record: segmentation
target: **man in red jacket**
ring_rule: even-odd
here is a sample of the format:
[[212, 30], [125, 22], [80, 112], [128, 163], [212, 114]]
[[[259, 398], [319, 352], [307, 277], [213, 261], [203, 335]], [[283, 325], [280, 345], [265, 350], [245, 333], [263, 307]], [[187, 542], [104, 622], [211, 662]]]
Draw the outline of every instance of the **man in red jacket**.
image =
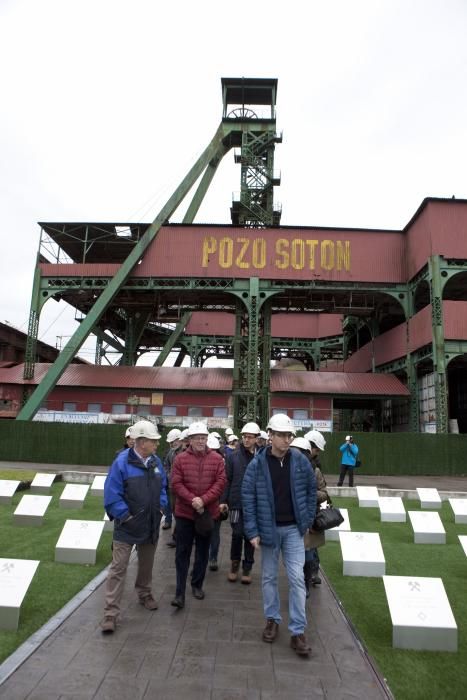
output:
[[188, 428], [189, 447], [176, 456], [172, 467], [171, 488], [176, 497], [175, 507], [176, 527], [176, 595], [170, 604], [181, 609], [185, 604], [185, 590], [193, 542], [195, 542], [195, 557], [191, 580], [192, 592], [195, 598], [202, 600], [205, 594], [202, 588], [207, 568], [211, 533], [199, 534], [195, 527], [195, 519], [207, 510], [214, 520], [219, 518], [219, 500], [225, 486], [226, 479], [224, 461], [216, 451], [207, 448], [208, 429], [203, 422], [194, 422]]

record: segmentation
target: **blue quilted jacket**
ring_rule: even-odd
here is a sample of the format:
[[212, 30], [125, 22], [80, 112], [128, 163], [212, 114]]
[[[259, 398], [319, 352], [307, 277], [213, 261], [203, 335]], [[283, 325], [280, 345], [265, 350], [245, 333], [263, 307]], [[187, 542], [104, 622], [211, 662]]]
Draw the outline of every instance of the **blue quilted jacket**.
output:
[[[245, 536], [250, 540], [259, 535], [262, 545], [271, 546], [277, 543], [277, 532], [274, 499], [270, 474], [266, 455], [271, 448], [267, 448], [258, 453], [248, 466], [243, 479], [242, 490], [242, 499]], [[308, 459], [297, 450], [290, 450], [290, 466], [291, 494], [295, 518], [300, 534], [304, 535], [307, 529], [312, 527], [316, 511], [316, 482], [313, 470]]]

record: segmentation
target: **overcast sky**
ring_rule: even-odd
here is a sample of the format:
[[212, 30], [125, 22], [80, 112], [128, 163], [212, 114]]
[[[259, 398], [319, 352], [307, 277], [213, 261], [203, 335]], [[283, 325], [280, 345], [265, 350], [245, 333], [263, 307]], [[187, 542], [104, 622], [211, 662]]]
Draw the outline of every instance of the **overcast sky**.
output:
[[[282, 172], [282, 185], [276, 189], [276, 200], [282, 204], [282, 224], [401, 229], [426, 196], [466, 198], [467, 192], [467, 2], [462, 0], [334, 0], [254, 3], [250, 0], [159, 3], [153, 0], [0, 0], [0, 179], [2, 266], [0, 278], [0, 319], [26, 331], [40, 221], [151, 221], [215, 133], [222, 115], [220, 77], [278, 77], [277, 124], [285, 139], [276, 149], [276, 168]], [[232, 192], [239, 191], [240, 173], [230, 153], [221, 165], [196, 222], [229, 223]], [[74, 329], [73, 310], [49, 300], [42, 312], [39, 337], [54, 346], [60, 335], [64, 344]], [[93, 360], [93, 351], [87, 343], [79, 354]]]

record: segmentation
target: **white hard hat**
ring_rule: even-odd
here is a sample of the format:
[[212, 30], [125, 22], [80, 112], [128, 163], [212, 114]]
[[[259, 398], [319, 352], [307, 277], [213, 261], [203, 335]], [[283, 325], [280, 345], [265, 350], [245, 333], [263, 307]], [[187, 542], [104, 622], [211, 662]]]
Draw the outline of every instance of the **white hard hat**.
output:
[[304, 436], [310, 443], [314, 443], [319, 450], [324, 451], [325, 446], [326, 442], [323, 435], [319, 431], [315, 430], [311, 430]]
[[219, 440], [214, 433], [212, 433], [208, 435], [207, 446], [208, 448], [216, 450], [220, 448], [220, 442]]
[[252, 422], [247, 422], [243, 427], [241, 431], [241, 434], [245, 434], [243, 433], [258, 435], [260, 434], [260, 429], [258, 425], [256, 423]]
[[235, 442], [233, 441], [238, 441], [239, 439], [236, 435], [232, 434], [233, 435], [229, 435], [228, 439], [228, 443]]
[[302, 437], [295, 437], [290, 446], [299, 448], [308, 452], [311, 452], [311, 447], [310, 443], [306, 438]]
[[352, 438], [352, 436], [351, 435], [347, 435], [345, 439], [347, 441], [351, 440]]
[[233, 432], [232, 428], [229, 427], [225, 429], [225, 435], [228, 436], [233, 434]]
[[196, 435], [208, 435], [208, 430], [206, 424], [202, 422], [192, 422], [188, 428], [187, 435], [189, 437]]
[[131, 431], [131, 437], [136, 438], [145, 438], [155, 440], [159, 440], [161, 437], [157, 430], [156, 426], [152, 422], [143, 420], [137, 422], [132, 426]]
[[188, 436], [188, 429], [185, 429], [181, 432], [179, 440], [186, 440]]
[[269, 430], [279, 432], [286, 432], [291, 433], [295, 436], [296, 430], [292, 420], [285, 414], [274, 414], [270, 419], [267, 428]]
[[218, 439], [219, 440], [221, 439], [221, 435], [217, 432], [213, 432], [209, 434], [211, 435]]
[[267, 435], [266, 431], [261, 430], [259, 434], [259, 438], [266, 440], [268, 440], [268, 433]]
[[131, 438], [132, 436], [132, 426], [128, 427], [125, 433], [125, 438]]
[[166, 441], [170, 444], [176, 440], [179, 440], [181, 436], [181, 432], [179, 429], [173, 428], [175, 429], [171, 429], [167, 435]]

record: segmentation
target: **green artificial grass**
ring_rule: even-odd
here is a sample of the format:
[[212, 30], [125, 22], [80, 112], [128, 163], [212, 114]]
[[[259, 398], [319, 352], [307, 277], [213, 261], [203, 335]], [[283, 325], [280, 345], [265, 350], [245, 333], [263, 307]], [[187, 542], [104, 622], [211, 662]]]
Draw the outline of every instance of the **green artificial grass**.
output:
[[37, 472], [34, 470], [26, 470], [4, 469], [0, 471], [0, 480], [10, 480], [27, 482], [28, 481], [32, 481], [34, 477]]
[[[328, 542], [319, 551], [322, 566], [346, 612], [387, 682], [397, 700], [439, 699], [447, 700], [466, 696], [467, 680], [467, 598], [466, 594], [467, 558], [458, 539], [458, 535], [467, 535], [467, 525], [454, 525], [454, 515], [448, 502], [444, 502], [439, 513], [446, 531], [446, 545], [414, 544], [412, 528], [408, 516], [406, 523], [380, 522], [379, 508], [360, 508], [356, 499], [336, 499], [332, 501], [338, 506], [348, 508], [352, 531], [379, 532], [386, 562], [386, 575], [428, 577], [438, 577], [442, 579], [458, 628], [458, 652], [426, 652], [396, 649], [392, 648], [392, 625], [382, 578], [343, 576], [340, 542]], [[403, 500], [406, 510], [420, 510], [420, 502]]]
[[[55, 482], [50, 493], [53, 497], [45, 515], [42, 526], [19, 526], [13, 524], [13, 513], [22, 497], [30, 491], [17, 492], [10, 505], [0, 505], [0, 529], [1, 535], [0, 558], [28, 559], [41, 561], [21, 606], [17, 632], [0, 630], [0, 662], [10, 655], [13, 651], [44, 624], [71, 599], [111, 561], [112, 532], [103, 532], [97, 550], [95, 565], [54, 563], [55, 548], [66, 519], [87, 520], [102, 520], [104, 513], [102, 498], [88, 492], [82, 509], [66, 509], [59, 506], [59, 498], [66, 484], [62, 482]], [[20, 475], [22, 480], [26, 479], [25, 472], [15, 472]]]

